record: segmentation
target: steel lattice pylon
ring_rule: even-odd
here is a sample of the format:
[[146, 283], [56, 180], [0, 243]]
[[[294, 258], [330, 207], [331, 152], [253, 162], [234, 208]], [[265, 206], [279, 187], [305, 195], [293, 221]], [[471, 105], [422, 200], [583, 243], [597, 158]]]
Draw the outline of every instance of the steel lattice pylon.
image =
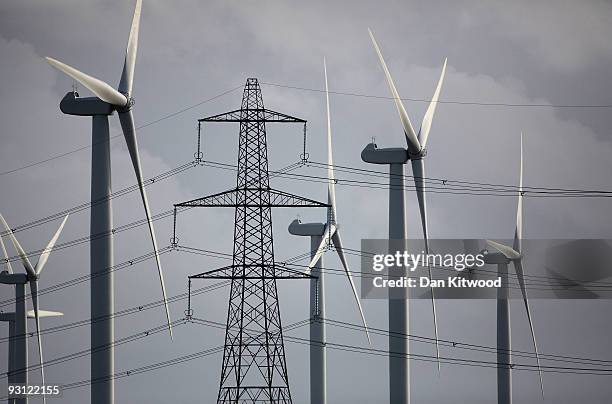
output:
[[235, 207], [233, 262], [230, 266], [192, 276], [189, 279], [202, 278], [231, 279], [231, 284], [220, 385], [217, 403], [292, 403], [289, 386], [277, 289], [277, 279], [298, 278], [309, 278], [306, 274], [277, 266], [274, 260], [271, 207], [299, 206], [327, 207], [323, 203], [271, 189], [269, 183], [266, 129], [266, 122], [293, 122], [306, 124], [303, 120], [265, 109], [260, 88], [257, 79], [248, 78], [244, 90], [241, 109], [198, 120], [201, 122], [240, 122], [238, 164], [236, 189], [175, 205], [195, 207]]

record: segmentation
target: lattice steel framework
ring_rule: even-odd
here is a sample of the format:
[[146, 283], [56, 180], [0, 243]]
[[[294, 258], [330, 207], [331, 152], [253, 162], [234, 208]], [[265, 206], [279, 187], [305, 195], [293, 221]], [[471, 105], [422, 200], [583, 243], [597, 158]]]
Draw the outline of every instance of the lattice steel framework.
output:
[[257, 79], [248, 78], [244, 89], [241, 109], [198, 120], [201, 122], [240, 122], [237, 180], [236, 189], [174, 205], [196, 207], [235, 207], [233, 259], [232, 265], [188, 277], [192, 279], [199, 278], [232, 279], [231, 284], [220, 386], [217, 403], [291, 403], [280, 312], [276, 279], [309, 278], [306, 274], [284, 268], [274, 262], [271, 207], [327, 207], [327, 204], [272, 189], [269, 183], [266, 129], [266, 122], [285, 122], [306, 123], [303, 120], [265, 109], [260, 88]]

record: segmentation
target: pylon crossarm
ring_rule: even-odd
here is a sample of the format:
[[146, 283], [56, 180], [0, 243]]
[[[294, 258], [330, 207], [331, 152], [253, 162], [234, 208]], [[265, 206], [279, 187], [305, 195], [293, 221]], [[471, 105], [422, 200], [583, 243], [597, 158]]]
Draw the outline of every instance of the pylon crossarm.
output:
[[306, 120], [295, 117], [268, 109], [239, 109], [203, 118], [198, 120], [198, 122], [270, 122], [293, 123], [306, 123]]
[[329, 204], [317, 201], [307, 198], [282, 191], [270, 189], [270, 202], [272, 207], [330, 207]]
[[180, 203], [174, 205], [176, 209], [176, 207], [215, 207], [213, 206], [222, 207], [227, 207], [236, 206], [236, 190], [229, 190], [226, 191], [196, 199]]
[[257, 275], [252, 271], [242, 271], [243, 268], [250, 268], [261, 267], [260, 263], [251, 265], [231, 265], [187, 277], [190, 279], [259, 279], [263, 280], [270, 279], [309, 279], [317, 277], [300, 271], [284, 268], [282, 264], [274, 264], [274, 271], [269, 271], [270, 275], [263, 276]]
[[[242, 188], [227, 191], [184, 202], [175, 205], [175, 207], [329, 207], [329, 204], [285, 192], [272, 189], [258, 188]], [[244, 192], [250, 192], [254, 193], [259, 192], [269, 194], [269, 203], [263, 203], [258, 200], [244, 200]]]

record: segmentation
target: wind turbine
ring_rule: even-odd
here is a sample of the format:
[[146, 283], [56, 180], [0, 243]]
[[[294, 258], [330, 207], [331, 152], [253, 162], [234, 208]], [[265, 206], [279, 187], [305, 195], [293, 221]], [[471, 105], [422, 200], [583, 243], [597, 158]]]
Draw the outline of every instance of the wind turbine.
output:
[[[27, 330], [27, 326], [25, 330], [21, 329], [17, 332], [16, 323], [16, 319], [18, 312], [17, 310], [14, 312], [4, 312], [0, 313], [0, 322], [9, 322], [9, 344], [8, 367], [8, 384], [16, 384], [21, 383], [17, 375], [24, 374], [26, 379], [28, 366], [27, 361], [27, 341], [23, 344], [26, 346], [25, 355], [21, 355], [21, 360], [25, 359], [24, 363], [17, 363], [16, 356], [16, 344], [18, 339], [26, 340]], [[54, 317], [64, 316], [62, 312], [42, 310], [38, 309], [39, 318]], [[17, 399], [10, 399], [8, 404], [27, 404], [28, 399], [26, 397]], [[35, 310], [27, 310], [26, 319], [36, 319]]]
[[80, 98], [76, 92], [70, 92], [61, 100], [60, 107], [61, 111], [66, 114], [92, 117], [91, 230], [92, 239], [90, 248], [91, 274], [91, 317], [96, 320], [91, 323], [91, 378], [97, 382], [91, 385], [91, 403], [112, 403], [114, 399], [114, 382], [109, 376], [113, 374], [114, 362], [114, 350], [112, 346], [114, 329], [113, 273], [109, 270], [113, 265], [113, 254], [111, 192], [110, 144], [108, 116], [117, 112], [135, 172], [146, 216], [162, 291], [169, 333], [172, 339], [172, 330], [162, 269], [147, 196], [143, 182], [143, 177], [132, 110], [133, 103], [132, 92], [142, 1], [137, 0], [126, 51], [124, 66], [119, 85], [117, 90], [106, 83], [52, 58], [46, 58], [49, 64], [76, 80], [94, 93], [96, 97]]
[[[378, 149], [375, 143], [368, 144], [361, 153], [362, 161], [374, 164], [388, 164], [390, 169], [389, 212], [389, 239], [406, 239], [404, 184], [404, 165], [409, 159], [412, 167], [416, 193], [419, 205], [426, 255], [429, 251], [425, 188], [426, 183], [424, 160], [428, 138], [444, 78], [447, 63], [445, 59], [436, 89], [422, 121], [418, 134], [414, 130], [377, 43], [371, 31], [368, 30], [371, 39], [385, 74], [387, 82], [392, 94], [403, 127], [407, 148], [390, 148]], [[407, 290], [394, 290], [389, 293], [388, 307], [389, 313], [389, 351], [399, 354], [389, 356], [390, 403], [395, 404], [406, 404], [410, 402], [410, 365], [408, 357], [410, 352], [408, 338], [396, 337], [409, 334], [409, 303]], [[436, 310], [433, 289], [431, 289], [432, 310], [436, 343], [436, 353], [438, 360], [438, 369], [440, 366]], [[390, 278], [402, 274], [390, 274]], [[428, 273], [431, 279], [431, 267]]]
[[[542, 375], [538, 351], [533, 324], [524, 278], [522, 262], [523, 257], [522, 253], [523, 201], [523, 136], [521, 132], [520, 155], [519, 190], [513, 248], [487, 239], [487, 244], [499, 252], [485, 254], [484, 259], [486, 263], [498, 264], [498, 274], [501, 278], [503, 287], [498, 289], [497, 308], [497, 384], [498, 404], [512, 404], [512, 396], [511, 359], [511, 332], [508, 294], [508, 263], [513, 263], [521, 291], [533, 342], [539, 374], [542, 397], [544, 395]], [[502, 364], [509, 364], [503, 367]]]
[[[39, 359], [41, 374], [41, 384], [45, 385], [44, 367], [40, 329], [40, 318], [48, 314], [39, 309], [38, 288], [38, 281], [42, 272], [68, 218], [68, 214], [64, 219], [56, 232], [42, 252], [35, 266], [30, 262], [25, 252], [2, 215], [0, 213], [0, 221], [6, 230], [16, 250], [25, 269], [25, 273], [17, 274], [13, 273], [12, 268], [9, 263], [4, 243], [2, 243], [2, 249], [9, 269], [0, 273], [0, 283], [15, 285], [15, 313], [7, 313], [6, 318], [0, 318], [3, 321], [9, 321], [9, 338], [11, 329], [11, 319], [13, 324], [12, 328], [13, 336], [9, 344], [9, 370], [11, 374], [11, 379], [14, 383], [27, 384], [28, 380], [27, 366], [28, 360], [26, 335], [27, 331], [26, 318], [33, 313], [36, 326], [36, 332], [39, 351]], [[26, 309], [25, 288], [26, 283], [30, 285], [33, 312], [28, 313]]]
[[289, 227], [290, 234], [301, 236], [310, 236], [311, 246], [311, 259], [308, 269], [316, 278], [310, 280], [310, 309], [311, 313], [310, 332], [310, 340], [313, 342], [310, 347], [310, 395], [312, 404], [325, 404], [327, 400], [326, 375], [326, 355], [325, 296], [323, 262], [323, 255], [329, 245], [333, 244], [345, 271], [360, 313], [368, 341], [371, 342], [367, 325], [360, 301], [342, 246], [337, 218], [331, 132], [328, 84], [326, 64], [324, 59], [325, 88], [326, 92], [327, 128], [328, 166], [328, 211], [326, 223], [302, 223], [297, 219], [292, 222]]

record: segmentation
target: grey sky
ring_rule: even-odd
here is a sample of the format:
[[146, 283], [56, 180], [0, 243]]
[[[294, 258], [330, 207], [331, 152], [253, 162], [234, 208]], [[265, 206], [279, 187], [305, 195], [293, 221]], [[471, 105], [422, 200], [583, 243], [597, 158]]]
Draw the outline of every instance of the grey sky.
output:
[[[611, 104], [612, 32], [612, 3], [601, 1], [486, 2], [478, 1], [418, 2], [330, 2], [162, 1], [145, 0], [134, 86], [138, 126], [243, 84], [247, 77], [258, 77], [262, 82], [323, 89], [322, 58], [327, 57], [330, 90], [387, 96], [389, 91], [367, 34], [368, 26], [373, 30], [403, 98], [430, 98], [444, 57], [448, 57], [448, 68], [441, 99], [522, 104]], [[134, 1], [8, 1], [0, 2], [0, 172], [90, 143], [90, 119], [62, 115], [57, 104], [73, 83], [47, 65], [42, 57], [50, 55], [114, 85], [119, 80]], [[520, 130], [525, 132], [525, 184], [531, 186], [612, 189], [610, 109], [496, 107], [440, 104], [428, 143], [427, 170], [432, 177], [510, 184], [517, 183]], [[0, 210], [13, 227], [89, 200], [89, 154], [87, 150], [0, 178]], [[536, 331], [542, 353], [610, 359], [609, 302], [532, 301]], [[401, 127], [392, 100], [331, 95], [335, 164], [385, 170], [362, 163], [358, 154], [374, 135], [380, 146], [403, 146]], [[215, 402], [221, 358], [217, 355], [117, 381], [118, 403]], [[510, 237], [514, 229], [515, 198], [429, 194], [431, 237]], [[525, 198], [525, 236], [533, 238], [611, 237], [610, 200]], [[196, 118], [239, 107], [240, 90], [138, 131], [146, 177], [180, 165], [193, 158]], [[494, 400], [495, 378], [492, 370], [445, 365], [439, 378], [433, 364], [413, 362], [414, 402], [433, 403], [459, 402], [488, 403]], [[329, 350], [329, 402], [378, 403], [387, 399], [386, 359]], [[177, 329], [173, 345], [164, 333], [117, 347], [117, 372], [223, 344], [223, 331], [188, 324]], [[386, 237], [386, 190], [347, 187], [340, 183], [337, 188], [338, 214], [346, 247], [359, 248], [361, 238]], [[444, 302], [439, 303], [440, 337], [492, 346], [495, 342], [495, 302]], [[153, 212], [169, 210], [173, 203], [231, 188], [235, 174], [206, 167], [194, 169], [148, 188]], [[325, 160], [323, 94], [262, 85], [266, 107], [308, 119], [310, 159]], [[232, 210], [198, 210], [178, 218], [181, 244], [231, 253]], [[608, 377], [545, 374], [546, 403], [552, 403], [607, 402], [612, 390]], [[154, 267], [146, 262], [116, 274], [116, 311], [160, 298]], [[65, 318], [44, 320], [43, 327], [86, 319], [89, 312], [88, 283], [41, 297], [45, 309], [65, 311]], [[186, 292], [187, 275], [222, 266], [225, 261], [174, 253], [162, 256], [170, 296]], [[89, 273], [87, 245], [54, 252], [40, 283], [45, 287]], [[274, 213], [275, 255], [280, 260], [308, 251], [309, 241], [288, 235], [287, 225], [298, 213], [305, 220], [324, 220], [324, 211], [284, 210]], [[272, 170], [297, 161], [301, 145], [301, 126], [268, 128]], [[206, 126], [204, 157], [229, 164], [236, 161], [237, 127], [232, 125]], [[328, 316], [357, 324], [359, 319], [346, 279], [328, 276]], [[288, 324], [308, 317], [307, 283], [292, 281], [280, 283], [283, 323]], [[308, 402], [307, 347], [287, 343], [289, 374], [295, 404]], [[89, 329], [83, 327], [46, 336], [44, 343], [49, 360], [88, 347]], [[116, 263], [149, 252], [146, 229], [139, 228], [116, 235]], [[163, 310], [155, 309], [116, 321], [117, 339], [164, 323]], [[194, 298], [195, 315], [220, 322], [225, 320], [228, 289]], [[113, 142], [113, 189], [118, 190], [135, 182], [125, 144], [120, 137]], [[87, 357], [48, 368], [48, 381], [64, 384], [89, 378]], [[514, 390], [518, 402], [540, 403], [537, 374], [515, 371]], [[513, 345], [520, 350], [531, 350], [528, 325], [520, 301], [512, 304]], [[137, 194], [114, 200], [114, 219], [117, 226], [143, 217]], [[277, 178], [274, 187], [324, 200], [325, 185]], [[27, 251], [42, 248], [57, 226], [56, 222], [17, 234]], [[426, 301], [414, 301], [411, 320], [414, 334], [432, 335], [430, 311]], [[61, 240], [71, 240], [89, 234], [87, 211], [70, 217]], [[388, 328], [384, 301], [364, 301], [365, 316], [374, 327]], [[329, 340], [365, 346], [364, 334], [329, 327]], [[421, 236], [415, 197], [409, 192], [407, 203], [409, 236]], [[414, 125], [418, 126], [426, 107], [422, 102], [405, 102]], [[62, 403], [88, 402], [87, 388], [66, 392]], [[172, 233], [169, 219], [156, 223], [160, 244], [166, 245]], [[490, 356], [444, 348], [443, 355], [492, 360]], [[182, 318], [186, 302], [171, 305], [173, 318]], [[416, 353], [434, 354], [431, 345], [412, 344]], [[0, 344], [0, 369], [5, 370], [7, 344]], [[298, 172], [325, 176], [325, 171], [303, 167]], [[330, 254], [325, 265], [336, 269], [341, 264]], [[0, 288], [1, 301], [11, 297], [12, 289]], [[385, 338], [374, 338], [375, 348], [385, 349]], [[359, 257], [351, 256], [349, 265], [358, 270]], [[116, 117], [111, 117], [112, 131], [120, 133]], [[3, 324], [0, 337], [9, 334]], [[295, 334], [307, 336], [306, 327]]]

